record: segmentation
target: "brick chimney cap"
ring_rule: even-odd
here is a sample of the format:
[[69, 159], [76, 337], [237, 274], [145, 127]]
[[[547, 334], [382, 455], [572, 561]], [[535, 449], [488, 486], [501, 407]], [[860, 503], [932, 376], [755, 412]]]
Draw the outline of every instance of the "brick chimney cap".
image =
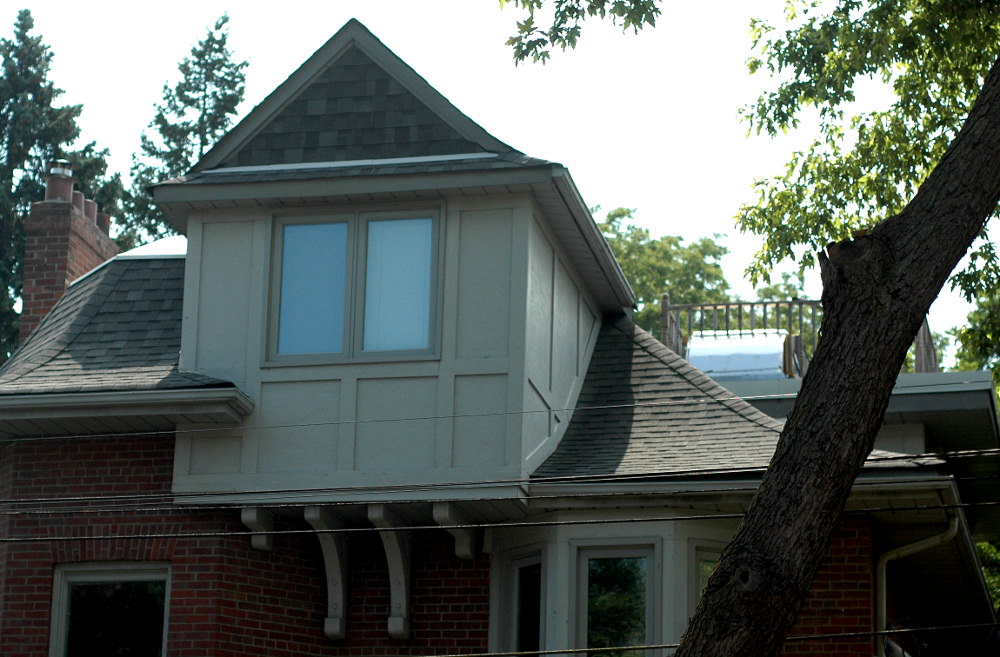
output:
[[70, 162], [64, 159], [58, 159], [60, 160], [55, 160], [50, 163], [50, 174], [68, 177], [72, 177], [73, 168]]

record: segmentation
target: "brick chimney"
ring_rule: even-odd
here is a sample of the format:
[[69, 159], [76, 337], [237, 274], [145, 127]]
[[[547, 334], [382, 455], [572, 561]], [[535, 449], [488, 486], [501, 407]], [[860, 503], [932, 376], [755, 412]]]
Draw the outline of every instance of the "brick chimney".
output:
[[19, 340], [22, 344], [35, 329], [41, 320], [64, 293], [71, 282], [118, 253], [118, 247], [109, 236], [110, 219], [106, 214], [98, 213], [96, 203], [73, 189], [72, 171], [67, 161], [56, 161], [46, 179], [45, 200], [33, 203], [25, 224], [25, 252], [23, 262], [22, 308], [19, 329]]

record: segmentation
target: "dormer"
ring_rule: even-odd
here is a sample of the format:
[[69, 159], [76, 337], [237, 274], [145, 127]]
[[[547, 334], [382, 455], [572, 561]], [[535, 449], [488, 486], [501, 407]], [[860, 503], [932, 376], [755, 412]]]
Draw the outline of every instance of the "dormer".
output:
[[233, 382], [254, 401], [254, 414], [232, 431], [197, 432], [197, 422], [179, 430], [174, 489], [180, 492], [231, 492], [236, 500], [258, 499], [264, 491], [309, 490], [309, 501], [394, 499], [395, 491], [420, 486], [425, 500], [480, 497], [476, 482], [505, 482], [490, 494], [517, 498], [528, 475], [555, 450], [568, 423], [604, 316], [629, 312], [635, 299], [565, 167], [527, 156], [496, 139], [463, 114], [356, 21], [351, 21], [248, 115], [183, 178], [157, 185], [154, 199], [188, 240], [181, 369]]

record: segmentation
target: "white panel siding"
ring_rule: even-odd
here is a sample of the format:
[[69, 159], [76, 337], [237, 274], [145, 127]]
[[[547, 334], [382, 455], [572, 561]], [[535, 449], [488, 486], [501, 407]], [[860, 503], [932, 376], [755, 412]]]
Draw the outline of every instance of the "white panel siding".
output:
[[247, 349], [251, 317], [256, 315], [251, 308], [251, 283], [254, 228], [253, 222], [213, 222], [203, 224], [200, 258], [200, 278], [198, 289], [196, 367], [199, 372], [233, 382], [246, 390]]
[[437, 378], [426, 377], [397, 379], [363, 379], [358, 381], [357, 396], [357, 419], [355, 453], [355, 466], [356, 470], [387, 471], [403, 471], [435, 469], [435, 441], [437, 406], [436, 402]]
[[455, 378], [455, 411], [452, 466], [457, 467], [475, 467], [479, 468], [505, 465], [505, 457], [508, 421], [507, 415], [508, 405], [506, 395], [507, 381], [505, 375], [481, 375], [477, 376], [459, 376]]
[[513, 212], [510, 207], [493, 210], [472, 210], [459, 213], [458, 229], [460, 242], [459, 253], [458, 300], [456, 354], [457, 358], [506, 357], [509, 352], [511, 301], [512, 218]]
[[259, 427], [246, 429], [248, 433], [257, 433], [257, 472], [304, 472], [331, 473], [337, 469], [337, 452], [340, 427], [340, 381], [322, 381], [280, 382], [264, 383], [261, 387]]

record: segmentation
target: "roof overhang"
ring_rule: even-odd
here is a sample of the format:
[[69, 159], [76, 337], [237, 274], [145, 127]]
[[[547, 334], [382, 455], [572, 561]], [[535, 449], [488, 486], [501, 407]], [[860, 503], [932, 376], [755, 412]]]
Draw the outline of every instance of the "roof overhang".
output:
[[532, 195], [551, 223], [551, 227], [605, 312], [618, 312], [635, 307], [635, 296], [566, 168], [553, 162], [531, 166], [453, 171], [423, 171], [416, 173], [379, 173], [380, 166], [365, 167], [365, 174], [342, 175], [344, 170], [305, 165], [299, 169], [304, 177], [287, 177], [296, 171], [293, 167], [273, 167], [269, 177], [266, 172], [234, 180], [223, 174], [202, 173], [196, 182], [172, 181], [154, 186], [155, 201], [178, 231], [186, 232], [189, 214], [196, 211], [250, 207], [292, 208], [328, 204], [348, 204], [366, 202], [403, 202], [466, 196], [524, 193]]
[[179, 424], [204, 425], [236, 425], [253, 410], [253, 401], [237, 387], [218, 387], [214, 388], [34, 394], [0, 396], [0, 440], [39, 437], [45, 438], [88, 436], [97, 434], [156, 433], [173, 430]]

